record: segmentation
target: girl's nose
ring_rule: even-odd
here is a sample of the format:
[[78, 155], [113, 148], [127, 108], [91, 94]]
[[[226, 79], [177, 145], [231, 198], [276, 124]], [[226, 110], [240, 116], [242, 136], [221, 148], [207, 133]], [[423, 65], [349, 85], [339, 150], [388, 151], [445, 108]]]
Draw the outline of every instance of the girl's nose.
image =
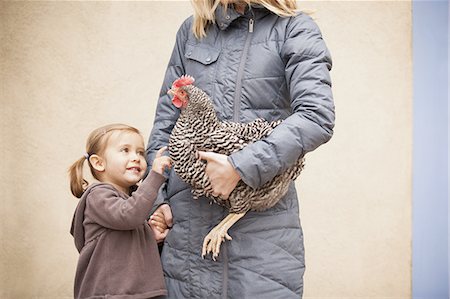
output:
[[133, 152], [131, 154], [131, 160], [134, 161], [138, 161], [139, 159], [139, 155], [137, 153]]

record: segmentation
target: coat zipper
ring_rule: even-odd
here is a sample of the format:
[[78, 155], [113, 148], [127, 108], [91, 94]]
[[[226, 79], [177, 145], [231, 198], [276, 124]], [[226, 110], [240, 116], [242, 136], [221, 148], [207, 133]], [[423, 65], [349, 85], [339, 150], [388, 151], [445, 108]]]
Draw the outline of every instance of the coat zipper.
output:
[[224, 240], [224, 242], [222, 245], [222, 251], [221, 249], [223, 256], [223, 282], [222, 297], [223, 299], [227, 299], [228, 297], [228, 254], [227, 245]]
[[250, 17], [248, 24], [248, 31], [241, 59], [238, 70], [236, 85], [236, 90], [234, 100], [234, 108], [233, 121], [235, 122], [239, 122], [239, 115], [241, 98], [242, 90], [242, 80], [244, 69], [245, 63], [247, 59], [249, 48], [254, 26], [254, 19]]
[[[242, 80], [244, 69], [245, 63], [247, 59], [251, 38], [253, 32], [254, 26], [254, 19], [250, 17], [248, 24], [248, 31], [244, 47], [239, 66], [236, 84], [236, 91], [234, 99], [234, 113], [233, 118], [234, 122], [239, 122], [239, 117], [240, 105], [242, 90]], [[226, 299], [228, 296], [228, 249], [224, 241], [222, 250], [223, 258], [223, 277], [222, 298]]]

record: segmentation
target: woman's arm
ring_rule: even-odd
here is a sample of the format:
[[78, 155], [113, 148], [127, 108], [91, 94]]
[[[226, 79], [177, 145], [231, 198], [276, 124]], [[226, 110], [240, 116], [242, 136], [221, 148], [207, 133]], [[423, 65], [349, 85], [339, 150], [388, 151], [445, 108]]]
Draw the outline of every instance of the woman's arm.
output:
[[[171, 87], [172, 83], [178, 78], [185, 73], [184, 68], [184, 46], [186, 42], [191, 25], [192, 18], [188, 18], [182, 25], [178, 31], [176, 37], [176, 41], [169, 62], [161, 89], [158, 102], [153, 125], [146, 151], [146, 158], [148, 165], [152, 165], [157, 149], [168, 145], [170, 134], [179, 115], [180, 111], [173, 106], [167, 92]], [[163, 241], [168, 232], [167, 227], [172, 225], [172, 215], [168, 200], [165, 194], [163, 187], [158, 195], [155, 203], [154, 210], [148, 221], [154, 233], [158, 243]]]
[[182, 75], [185, 74], [184, 65], [184, 49], [192, 21], [190, 17], [182, 25], [178, 31], [175, 44], [165, 75], [162, 87], [161, 88], [153, 125], [147, 146], [146, 155], [148, 165], [152, 165], [157, 149], [168, 145], [170, 134], [178, 117], [180, 112], [172, 103], [170, 97], [167, 93], [174, 81]]
[[228, 157], [228, 161], [232, 164], [244, 182], [254, 188], [259, 187], [287, 169], [301, 157], [329, 140], [332, 136], [335, 118], [330, 76], [329, 72], [332, 64], [329, 52], [322, 38], [319, 28], [309, 17], [302, 14], [292, 19], [287, 29], [286, 40], [281, 50], [281, 55], [285, 63], [285, 76], [290, 95], [293, 114], [276, 127], [268, 137], [252, 144]]
[[171, 209], [168, 204], [161, 204], [156, 210], [150, 217], [148, 223], [153, 231], [157, 243], [161, 243], [166, 237], [169, 231], [173, 225], [173, 221]]

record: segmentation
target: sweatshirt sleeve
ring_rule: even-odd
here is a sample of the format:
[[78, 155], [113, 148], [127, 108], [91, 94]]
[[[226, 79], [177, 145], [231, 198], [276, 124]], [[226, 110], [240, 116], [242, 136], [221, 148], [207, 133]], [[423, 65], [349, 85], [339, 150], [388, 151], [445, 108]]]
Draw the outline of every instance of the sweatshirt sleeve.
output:
[[121, 230], [130, 230], [138, 227], [145, 222], [155, 200], [159, 189], [165, 180], [163, 176], [153, 171], [152, 170], [134, 193], [127, 199], [114, 188], [110, 185], [106, 184], [102, 184], [95, 187], [91, 191], [86, 200], [86, 217], [99, 224], [110, 229]]
[[287, 29], [285, 42], [281, 49], [281, 56], [285, 64], [285, 78], [290, 93], [292, 114], [276, 127], [268, 137], [256, 142], [229, 156], [229, 160], [238, 172], [244, 182], [253, 188], [257, 188], [292, 166], [298, 159], [327, 141], [332, 137], [335, 117], [330, 74], [332, 63], [330, 54], [322, 38], [320, 30], [310, 17], [301, 14], [291, 19]]

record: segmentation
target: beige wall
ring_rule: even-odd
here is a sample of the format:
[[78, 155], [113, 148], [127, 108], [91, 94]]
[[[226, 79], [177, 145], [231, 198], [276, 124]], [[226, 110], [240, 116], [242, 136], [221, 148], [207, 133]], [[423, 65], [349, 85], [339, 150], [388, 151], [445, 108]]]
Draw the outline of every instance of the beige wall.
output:
[[[0, 2], [1, 166], [0, 185], [4, 191], [0, 212], [1, 240], [0, 298], [70, 298], [77, 256], [69, 230], [72, 214], [77, 202], [70, 194], [66, 172], [69, 165], [83, 154], [86, 135], [95, 127], [109, 122], [123, 122], [139, 127], [147, 138], [151, 128], [159, 90], [178, 26], [192, 12], [188, 2]], [[411, 2], [328, 2], [305, 2], [301, 7], [316, 10], [314, 16], [333, 55], [334, 67], [332, 74], [337, 113], [335, 136], [328, 144], [307, 156], [307, 167], [298, 182], [302, 222], [305, 234], [307, 269], [305, 277], [305, 298], [409, 298], [411, 294], [411, 105], [412, 68], [411, 63]]]

